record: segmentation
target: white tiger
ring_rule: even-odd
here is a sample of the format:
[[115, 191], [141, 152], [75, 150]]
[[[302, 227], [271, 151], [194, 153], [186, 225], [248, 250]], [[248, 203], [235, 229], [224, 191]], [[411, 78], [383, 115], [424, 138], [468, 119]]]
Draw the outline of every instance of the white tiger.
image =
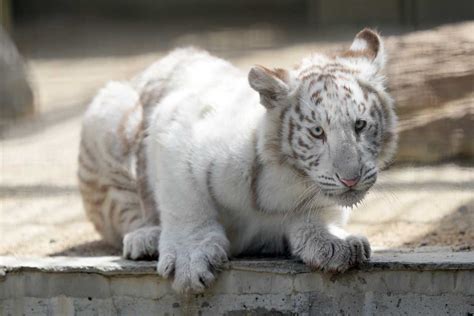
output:
[[209, 286], [215, 278], [217, 269], [230, 257], [245, 254], [279, 254], [289, 252], [314, 269], [340, 272], [369, 259], [371, 250], [366, 237], [349, 235], [342, 228], [348, 217], [349, 207], [360, 201], [376, 180], [377, 173], [394, 157], [397, 137], [395, 133], [396, 118], [392, 100], [385, 90], [382, 72], [385, 61], [382, 39], [373, 31], [364, 28], [356, 37], [350, 49], [344, 53], [332, 56], [315, 54], [305, 58], [294, 70], [270, 69], [260, 66], [251, 68], [247, 81], [243, 73], [227, 62], [195, 49], [177, 49], [129, 82], [110, 82], [92, 102], [84, 118], [80, 151], [78, 176], [86, 212], [98, 230], [110, 244], [123, 245], [123, 255], [128, 258], [159, 257], [157, 270], [164, 278], [173, 277], [173, 287], [180, 292], [199, 292]]

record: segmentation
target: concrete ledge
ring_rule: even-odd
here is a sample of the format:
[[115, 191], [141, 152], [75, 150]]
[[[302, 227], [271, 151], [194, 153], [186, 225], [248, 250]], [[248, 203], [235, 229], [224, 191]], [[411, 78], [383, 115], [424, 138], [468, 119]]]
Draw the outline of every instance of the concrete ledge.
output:
[[444, 253], [437, 252], [427, 253], [379, 252], [374, 254], [372, 261], [361, 267], [343, 274], [325, 274], [311, 271], [299, 261], [288, 259], [242, 259], [231, 261], [220, 275], [215, 285], [207, 293], [185, 297], [177, 295], [172, 291], [169, 282], [158, 277], [155, 272], [156, 262], [136, 262], [124, 260], [118, 257], [73, 257], [27, 258], [0, 257], [0, 315], [69, 315], [117, 315], [179, 315], [183, 314], [210, 315], [266, 315], [375, 314], [395, 314], [466, 315], [474, 313], [474, 252]]

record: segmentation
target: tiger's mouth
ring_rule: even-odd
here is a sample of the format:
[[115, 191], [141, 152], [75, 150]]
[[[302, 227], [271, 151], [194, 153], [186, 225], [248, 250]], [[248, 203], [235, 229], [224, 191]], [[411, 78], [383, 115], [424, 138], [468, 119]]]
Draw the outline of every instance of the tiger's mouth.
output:
[[356, 206], [363, 200], [366, 195], [368, 191], [369, 190], [361, 190], [349, 189], [344, 191], [339, 194], [329, 196], [339, 205], [345, 207], [352, 207]]

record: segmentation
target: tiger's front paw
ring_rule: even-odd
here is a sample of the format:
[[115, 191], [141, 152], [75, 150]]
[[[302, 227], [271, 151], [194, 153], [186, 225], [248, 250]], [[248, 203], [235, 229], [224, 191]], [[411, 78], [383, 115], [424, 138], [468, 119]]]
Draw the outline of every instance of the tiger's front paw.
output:
[[160, 256], [157, 268], [158, 273], [165, 278], [173, 277], [172, 288], [178, 292], [185, 294], [202, 292], [212, 284], [215, 279], [218, 270], [228, 259], [227, 253], [228, 245], [226, 237], [212, 240], [203, 241], [198, 244], [184, 246], [180, 243], [181, 246], [169, 245], [160, 246]]
[[299, 255], [303, 261], [313, 269], [329, 272], [343, 272], [350, 268], [358, 265], [369, 260], [370, 259], [371, 251], [370, 245], [366, 237], [360, 236], [349, 236], [344, 239], [334, 238], [322, 240], [309, 240], [304, 248]]

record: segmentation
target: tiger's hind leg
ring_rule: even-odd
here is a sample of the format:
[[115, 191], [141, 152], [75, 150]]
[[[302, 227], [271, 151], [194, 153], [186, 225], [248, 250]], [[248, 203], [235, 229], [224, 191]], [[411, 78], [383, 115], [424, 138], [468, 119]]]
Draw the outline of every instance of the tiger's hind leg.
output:
[[[113, 186], [103, 186], [94, 192], [94, 196], [100, 203], [100, 205], [89, 205], [92, 201], [87, 200], [92, 196], [83, 194], [86, 197], [85, 202], [87, 213], [97, 229], [103, 237], [108, 243], [117, 247], [122, 247], [122, 253], [124, 258], [135, 260], [144, 259], [157, 259], [158, 255], [158, 246], [161, 229], [155, 221], [147, 221], [143, 215], [137, 194], [129, 188]], [[84, 191], [88, 189], [92, 191], [93, 187], [85, 188], [84, 185], [80, 188]]]
[[[156, 259], [158, 256], [158, 246], [161, 229], [155, 222], [146, 221], [142, 214], [141, 207], [136, 193], [125, 187], [108, 186], [100, 186], [94, 187], [91, 182], [87, 186], [82, 181], [81, 190], [83, 193], [87, 214], [99, 232], [108, 243], [116, 247], [122, 247], [123, 258], [135, 260], [144, 259]], [[87, 190], [89, 194], [85, 194]]]
[[125, 235], [123, 239], [123, 257], [129, 259], [135, 260], [146, 259], [157, 259], [159, 254], [158, 251], [161, 228], [159, 225], [158, 207], [153, 195], [147, 176], [148, 170], [144, 144], [147, 135], [145, 127], [144, 132], [139, 142], [136, 155], [137, 159], [136, 166], [136, 179], [138, 196], [140, 197], [142, 216], [146, 225], [130, 232]]
[[78, 172], [79, 186], [87, 215], [97, 230], [109, 244], [119, 247], [125, 246], [124, 255], [131, 258], [139, 258], [153, 256], [157, 256], [157, 243], [159, 236], [159, 219], [156, 205], [148, 188], [146, 165], [143, 141], [145, 130], [143, 123], [143, 113], [136, 91], [126, 84], [114, 82], [107, 85], [92, 102], [83, 120], [79, 158], [79, 168]]
[[81, 169], [79, 175], [79, 186], [81, 193], [86, 214], [105, 241], [115, 247], [121, 247], [124, 235], [145, 225], [140, 209], [140, 205], [137, 194], [134, 192], [132, 187], [118, 186], [115, 184], [104, 183], [100, 177], [95, 177], [91, 176], [86, 179], [85, 172]]

